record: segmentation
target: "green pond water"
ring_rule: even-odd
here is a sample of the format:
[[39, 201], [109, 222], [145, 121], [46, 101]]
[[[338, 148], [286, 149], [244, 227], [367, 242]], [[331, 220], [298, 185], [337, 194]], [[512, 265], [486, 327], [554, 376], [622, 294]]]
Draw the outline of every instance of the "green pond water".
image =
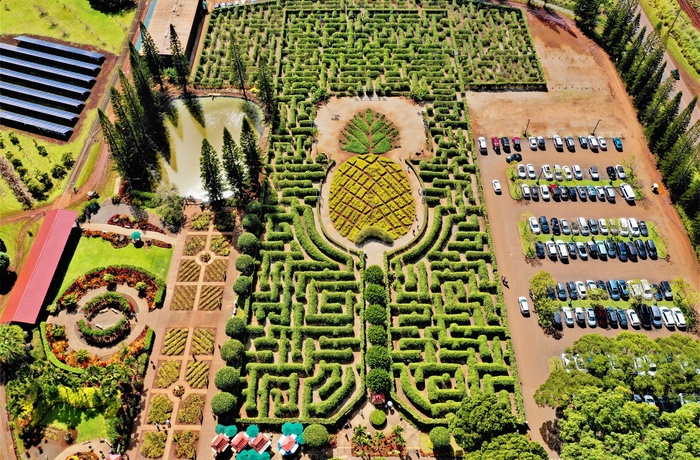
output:
[[[204, 122], [204, 126], [193, 117], [182, 100], [178, 100], [173, 103], [177, 111], [177, 126], [170, 121], [165, 121], [170, 137], [171, 158], [169, 162], [164, 162], [162, 169], [167, 182], [177, 185], [180, 195], [207, 200], [207, 195], [202, 186], [200, 178], [200, 160], [202, 141], [206, 138], [216, 150], [220, 159], [223, 142], [223, 129], [227, 127], [238, 144], [243, 118], [246, 112], [246, 102], [242, 99], [226, 97], [215, 98], [199, 98]], [[250, 104], [254, 107], [251, 120], [259, 136], [262, 131], [261, 123], [262, 113], [256, 105]]]

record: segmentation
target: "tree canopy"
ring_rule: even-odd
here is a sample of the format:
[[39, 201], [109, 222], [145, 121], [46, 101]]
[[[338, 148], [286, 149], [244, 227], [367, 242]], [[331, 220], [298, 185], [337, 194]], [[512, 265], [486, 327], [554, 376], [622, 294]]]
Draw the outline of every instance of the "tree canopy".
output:
[[516, 432], [516, 419], [511, 410], [510, 400], [506, 391], [503, 399], [493, 394], [475, 394], [465, 398], [455, 416], [450, 422], [449, 428], [457, 443], [467, 451], [471, 451], [481, 448], [483, 443], [503, 434]]

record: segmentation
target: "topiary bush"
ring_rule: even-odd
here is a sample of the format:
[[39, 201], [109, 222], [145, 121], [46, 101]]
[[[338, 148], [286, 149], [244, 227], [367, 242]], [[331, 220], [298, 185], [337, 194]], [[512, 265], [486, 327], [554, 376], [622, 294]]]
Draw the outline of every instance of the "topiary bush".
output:
[[314, 423], [309, 425], [304, 429], [303, 434], [304, 446], [311, 448], [316, 448], [323, 447], [328, 444], [329, 439], [329, 435], [328, 431], [326, 427], [317, 423]]
[[226, 361], [228, 365], [236, 367], [240, 367], [242, 363], [245, 352], [245, 348], [243, 344], [238, 340], [233, 339], [229, 339], [222, 345], [220, 350], [222, 358]]
[[378, 325], [373, 325], [368, 328], [367, 333], [367, 340], [373, 345], [386, 345], [388, 337], [385, 327]]
[[367, 303], [372, 304], [385, 305], [386, 301], [386, 292], [385, 288], [377, 284], [368, 284], [364, 291], [364, 298]]
[[220, 390], [226, 392], [235, 393], [239, 385], [240, 373], [238, 369], [234, 367], [230, 366], [225, 366], [219, 370], [216, 374], [215, 379], [215, 386]]
[[367, 386], [369, 390], [375, 393], [390, 393], [392, 386], [392, 378], [386, 370], [376, 368], [378, 369], [373, 369], [367, 374], [366, 381]]
[[376, 368], [388, 370], [391, 368], [392, 360], [389, 351], [385, 346], [373, 346], [367, 351], [366, 356], [366, 362], [369, 367], [374, 369]]
[[243, 275], [238, 277], [234, 283], [233, 288], [234, 292], [240, 296], [245, 296], [250, 294], [252, 285], [252, 278], [248, 276]]
[[254, 200], [248, 203], [245, 208], [245, 213], [248, 214], [254, 214], [259, 215], [261, 211], [262, 207], [259, 201]]
[[260, 219], [257, 215], [253, 214], [247, 214], [242, 220], [242, 225], [245, 230], [259, 236], [260, 231], [262, 227]]
[[253, 255], [257, 253], [259, 246], [259, 242], [257, 237], [253, 234], [249, 232], [243, 232], [239, 237], [237, 242], [238, 248], [243, 254]]
[[245, 321], [242, 318], [233, 316], [228, 319], [226, 325], [225, 331], [227, 336], [233, 339], [244, 340], [247, 334], [247, 330]]
[[236, 263], [236, 269], [244, 275], [250, 276], [254, 272], [256, 268], [256, 264], [255, 259], [251, 256], [247, 254], [242, 254], [237, 258]]
[[364, 281], [369, 284], [374, 284], [384, 286], [384, 271], [377, 265], [371, 265], [365, 270], [364, 275]]
[[387, 417], [385, 412], [379, 409], [376, 409], [371, 412], [370, 417], [370, 422], [373, 427], [378, 428], [383, 427], [387, 420]]
[[436, 452], [443, 452], [450, 449], [450, 439], [451, 435], [447, 428], [439, 426], [432, 429], [429, 434], [430, 440], [433, 445], [433, 450]]
[[216, 416], [229, 415], [234, 411], [237, 404], [237, 400], [236, 396], [228, 392], [221, 392], [212, 397], [211, 404], [212, 410]]
[[365, 310], [365, 320], [372, 325], [379, 326], [384, 326], [387, 321], [387, 312], [385, 308], [379, 305], [372, 305]]

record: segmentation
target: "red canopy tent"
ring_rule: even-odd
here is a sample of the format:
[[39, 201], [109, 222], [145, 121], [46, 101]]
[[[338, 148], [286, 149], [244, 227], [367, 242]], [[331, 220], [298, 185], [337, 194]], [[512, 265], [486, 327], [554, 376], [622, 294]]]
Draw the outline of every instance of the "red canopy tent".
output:
[[237, 453], [241, 451], [246, 448], [249, 442], [250, 438], [245, 431], [242, 431], [237, 433], [235, 437], [232, 439], [230, 444], [233, 450], [235, 450]]
[[77, 212], [63, 209], [48, 211], [12, 291], [8, 302], [1, 318], [0, 323], [16, 322], [30, 324], [35, 323], [44, 302], [52, 280], [77, 217]]

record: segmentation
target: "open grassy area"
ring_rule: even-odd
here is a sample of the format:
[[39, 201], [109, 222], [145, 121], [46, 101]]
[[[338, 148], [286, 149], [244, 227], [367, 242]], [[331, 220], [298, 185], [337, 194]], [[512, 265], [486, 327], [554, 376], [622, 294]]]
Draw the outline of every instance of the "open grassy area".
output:
[[146, 247], [136, 248], [132, 245], [119, 249], [114, 249], [110, 243], [98, 238], [81, 238], [63, 278], [58, 294], [62, 292], [79, 276], [95, 268], [112, 265], [127, 264], [142, 268], [165, 280], [168, 271], [173, 250], [155, 247], [147, 249]]
[[105, 423], [104, 408], [86, 409], [77, 409], [67, 404], [58, 404], [53, 406], [51, 410], [46, 416], [45, 421], [47, 425], [66, 431], [70, 428], [74, 427], [78, 430], [77, 442], [82, 442], [95, 439], [104, 438], [108, 435]]
[[101, 143], [97, 142], [92, 145], [89, 150], [87, 159], [83, 165], [79, 175], [78, 176], [75, 186], [79, 188], [87, 181], [93, 171], [95, 163], [99, 157], [99, 153], [102, 147]]
[[12, 190], [8, 184], [5, 180], [0, 180], [0, 207], [3, 215], [13, 214], [22, 210], [23, 209], [22, 205], [16, 198]]
[[0, 17], [0, 28], [3, 34], [11, 35], [29, 33], [36, 35], [55, 38], [82, 45], [90, 45], [116, 54], [121, 48], [134, 16], [135, 10], [113, 15], [106, 14], [93, 10], [87, 0], [47, 0], [40, 2], [30, 2], [22, 0], [3, 0], [3, 11]]
[[[1, 226], [0, 229], [0, 237], [4, 242], [7, 248], [7, 252], [13, 264], [18, 250], [18, 239], [25, 221], [21, 221], [13, 224]], [[23, 242], [22, 242], [24, 250], [21, 252], [27, 253], [40, 227], [40, 221], [38, 221], [32, 225], [28, 231]]]

